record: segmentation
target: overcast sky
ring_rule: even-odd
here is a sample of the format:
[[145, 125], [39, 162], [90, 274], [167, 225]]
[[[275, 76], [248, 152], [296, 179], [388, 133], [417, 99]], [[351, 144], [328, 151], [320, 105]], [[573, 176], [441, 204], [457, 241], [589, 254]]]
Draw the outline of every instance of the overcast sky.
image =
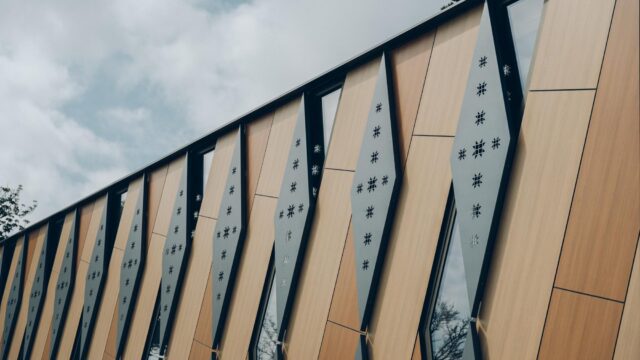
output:
[[39, 220], [210, 131], [242, 114], [429, 17], [446, 0], [266, 0], [246, 1], [224, 0], [166, 0], [52, 1], [0, 0], [0, 185], [24, 185], [24, 200], [39, 200], [39, 206], [31, 220]]

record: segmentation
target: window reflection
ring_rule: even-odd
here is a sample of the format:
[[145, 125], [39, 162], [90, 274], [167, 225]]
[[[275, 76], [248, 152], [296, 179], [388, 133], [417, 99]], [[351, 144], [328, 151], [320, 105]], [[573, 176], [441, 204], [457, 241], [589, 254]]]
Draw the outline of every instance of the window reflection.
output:
[[463, 261], [458, 222], [454, 220], [447, 251], [446, 261], [437, 295], [437, 299], [429, 323], [432, 360], [445, 360], [461, 359], [463, 354], [465, 341], [469, 327], [470, 309]]
[[206, 187], [207, 182], [212, 163], [212, 161], [214, 154], [214, 149], [203, 154], [202, 159], [202, 170], [203, 168], [202, 175], [202, 184], [203, 190], [202, 188], [201, 194], [204, 194], [204, 190]]
[[342, 89], [340, 88], [322, 97], [322, 111], [324, 134], [324, 143], [325, 155], [326, 155], [330, 140], [339, 102]]
[[521, 0], [513, 3], [507, 7], [514, 45], [517, 59], [520, 78], [523, 91], [527, 89], [529, 71], [534, 51], [543, 8], [544, 0]]
[[256, 347], [256, 360], [275, 360], [277, 351], [277, 342], [278, 330], [277, 325], [276, 292], [276, 286], [273, 286], [273, 280], [272, 283], [268, 299], [261, 325], [260, 331]]

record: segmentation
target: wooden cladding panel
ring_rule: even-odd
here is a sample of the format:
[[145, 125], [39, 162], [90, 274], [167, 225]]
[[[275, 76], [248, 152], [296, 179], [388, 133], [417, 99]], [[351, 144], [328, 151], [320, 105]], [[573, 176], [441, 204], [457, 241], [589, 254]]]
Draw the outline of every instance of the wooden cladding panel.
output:
[[349, 198], [353, 176], [352, 172], [325, 169], [316, 207], [314, 222], [311, 229], [304, 261], [301, 271], [298, 286], [296, 299], [293, 306], [287, 338], [288, 356], [292, 359], [315, 358], [319, 355], [325, 325], [328, 317], [333, 292], [340, 264], [340, 254], [343, 252], [350, 220], [351, 209], [349, 201], [344, 200]]
[[411, 359], [414, 360], [422, 360], [422, 353], [421, 346], [420, 342], [419, 335], [418, 335], [415, 340], [415, 343], [413, 353]]
[[117, 348], [117, 333], [118, 323], [119, 303], [117, 303], [114, 309], [112, 318], [105, 349], [104, 356], [109, 356], [114, 358], [117, 351], [116, 346]]
[[178, 189], [180, 185], [181, 178], [184, 166], [187, 166], [186, 161], [186, 157], [182, 157], [175, 160], [169, 164], [167, 173], [163, 187], [162, 195], [160, 201], [153, 229], [153, 233], [166, 237], [169, 229], [171, 218], [173, 214], [173, 207]]
[[449, 156], [453, 142], [451, 138], [414, 137], [410, 149], [395, 218], [382, 271], [376, 302], [369, 331], [372, 337], [371, 354], [373, 358], [381, 359], [390, 358], [409, 359], [412, 355], [433, 262], [451, 182]]
[[620, 301], [624, 301], [633, 260], [640, 223], [640, 112], [638, 107], [639, 91], [639, 62], [638, 45], [640, 41], [638, 30], [640, 25], [638, 20], [639, 4], [638, 0], [618, 0], [599, 85], [596, 96], [581, 166], [556, 280], [556, 286]]
[[[120, 276], [122, 260], [124, 256], [124, 250], [114, 248], [112, 254], [108, 269], [107, 276], [104, 286], [104, 292], [100, 307], [95, 322], [93, 335], [91, 339], [91, 343], [89, 348], [88, 357], [92, 359], [98, 359], [105, 353], [107, 341], [109, 334], [114, 313], [116, 309], [119, 298], [120, 282]], [[131, 202], [136, 203], [138, 197], [127, 196], [127, 200], [131, 199]], [[149, 306], [149, 304], [138, 304], [144, 306]], [[129, 229], [126, 230], [128, 235]], [[131, 215], [134, 215], [132, 210]]]
[[257, 188], [257, 194], [278, 197], [282, 180], [285, 170], [287, 160], [301, 100], [301, 98], [298, 98], [276, 110], [273, 121], [265, 154], [260, 177]]
[[85, 262], [90, 263], [94, 246], [95, 246], [99, 229], [101, 222], [103, 212], [107, 210], [107, 202], [106, 195], [97, 200], [94, 204], [88, 228], [83, 247], [78, 251], [81, 252], [81, 256], [80, 260]]
[[210, 360], [212, 357], [212, 353], [211, 349], [207, 346], [195, 340], [192, 343], [188, 359], [191, 360]]
[[325, 328], [322, 346], [320, 352], [318, 359], [326, 360], [343, 359], [353, 359], [356, 352], [360, 336], [359, 332], [340, 326], [331, 322], [328, 322]]
[[212, 315], [212, 283], [211, 270], [210, 270], [204, 295], [201, 306], [198, 320], [194, 337], [194, 340], [198, 341], [203, 344], [212, 344]]
[[355, 261], [355, 251], [353, 239], [353, 231], [350, 223], [347, 235], [347, 238], [341, 260], [340, 268], [333, 295], [329, 316], [330, 321], [355, 330], [359, 330], [360, 325], [356, 276]]
[[213, 233], [215, 228], [216, 220], [204, 217], [199, 217], [196, 227], [194, 239], [192, 245], [190, 261], [188, 263], [182, 286], [182, 291], [174, 320], [172, 336], [169, 341], [168, 352], [169, 358], [183, 359], [188, 357], [193, 341], [201, 307], [210, 271], [213, 252]]
[[549, 311], [540, 349], [539, 359], [543, 360], [548, 359], [611, 359], [613, 355], [623, 304], [612, 301], [558, 289], [554, 289], [550, 304]]
[[638, 246], [636, 250], [635, 260], [625, 305], [622, 317], [615, 353], [615, 360], [632, 359], [640, 359], [640, 341], [638, 341], [638, 334], [640, 334], [640, 239], [638, 239]]
[[221, 344], [221, 356], [226, 359], [240, 359], [247, 353], [260, 303], [265, 277], [269, 269], [269, 263], [275, 237], [274, 220], [277, 203], [277, 199], [260, 196], [255, 197], [255, 208], [252, 210], [242, 255], [235, 281], [235, 288], [230, 304], [223, 338]]
[[55, 299], [55, 294], [58, 277], [64, 255], [67, 240], [70, 234], [75, 215], [73, 211], [66, 215], [61, 232], [55, 257], [47, 288], [47, 292], [44, 299], [43, 308], [39, 323], [37, 328], [31, 355], [32, 359], [48, 359], [50, 346], [51, 329], [53, 317], [53, 311]]
[[[6, 291], [2, 295], [2, 301], [0, 305], [0, 317], [2, 320], [2, 325], [3, 325], [6, 318], [6, 314], [8, 305], [8, 299], [10, 294], [10, 290], [13, 285], [13, 281], [16, 279], [14, 275], [17, 267], [17, 263], [20, 257], [19, 255], [25, 243], [22, 239], [16, 242], [14, 249], [14, 255], [12, 258], [5, 286]], [[4, 334], [4, 327], [5, 326], [0, 326], [0, 340]]]
[[138, 196], [141, 190], [142, 192], [143, 178], [132, 181], [129, 185], [127, 191], [127, 196], [120, 216], [119, 223], [114, 242], [114, 247], [121, 250], [125, 249], [134, 215], [136, 208]]
[[346, 170], [355, 170], [374, 91], [381, 59], [377, 58], [348, 73], [343, 88], [335, 119], [330, 146], [325, 164], [326, 168]]
[[77, 262], [79, 262], [81, 257], [86, 240], [93, 213], [93, 209], [95, 205], [95, 201], [81, 208], [80, 213], [79, 229], [77, 249]]
[[396, 103], [398, 124], [398, 132], [402, 163], [406, 160], [419, 106], [431, 55], [431, 51], [434, 41], [435, 33], [428, 33], [394, 50], [391, 57], [393, 73], [393, 79]]
[[274, 114], [270, 114], [259, 119], [254, 120], [249, 123], [246, 128], [246, 145], [247, 191], [246, 195], [247, 199], [247, 214], [251, 211], [259, 180], [261, 176], [261, 172], [272, 125], [274, 118]]
[[128, 359], [143, 359], [144, 346], [153, 316], [154, 305], [155, 305], [162, 274], [162, 262], [164, 245], [166, 238], [160, 235], [154, 234], [148, 234], [151, 235], [147, 251], [145, 266], [141, 279], [138, 297], [138, 304], [135, 309], [131, 318], [129, 334], [123, 353], [123, 358]]
[[494, 359], [530, 359], [536, 357], [544, 323], [576, 179], [595, 91], [559, 91], [555, 92], [530, 92], [528, 98], [504, 206], [499, 233], [497, 237], [480, 316], [481, 326], [484, 330], [482, 337], [486, 345], [485, 356]]
[[594, 89], [597, 85], [615, 0], [551, 0], [546, 3], [531, 79], [530, 89], [542, 90], [557, 89]]
[[154, 228], [165, 183], [168, 171], [168, 166], [164, 166], [152, 172], [149, 177], [148, 191], [147, 210], [147, 243], [150, 238]]
[[217, 218], [222, 197], [226, 184], [226, 180], [234, 149], [237, 133], [237, 131], [231, 131], [216, 140], [215, 154], [213, 157], [207, 183], [205, 187], [203, 199], [200, 209], [200, 215], [214, 219]]
[[451, 21], [443, 24], [437, 29], [421, 100], [414, 131], [414, 135], [443, 135], [454, 136], [456, 131], [461, 108], [476, 41], [482, 8], [480, 6]]
[[30, 296], [35, 278], [38, 264], [44, 244], [44, 242], [48, 229], [46, 225], [34, 231], [29, 234], [29, 247], [28, 251], [30, 258], [27, 263], [25, 268], [26, 272], [24, 277], [25, 281], [23, 291], [23, 295], [21, 300], [21, 304], [8, 355], [8, 359], [18, 359], [26, 328], [29, 309]]

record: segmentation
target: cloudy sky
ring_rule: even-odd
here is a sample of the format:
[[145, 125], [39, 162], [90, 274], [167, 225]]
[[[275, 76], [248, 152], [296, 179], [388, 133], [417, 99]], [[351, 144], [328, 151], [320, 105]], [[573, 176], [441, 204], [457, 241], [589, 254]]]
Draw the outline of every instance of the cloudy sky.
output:
[[263, 0], [247, 1], [225, 0], [161, 0], [57, 1], [0, 0], [0, 185], [24, 185], [23, 200], [39, 200], [39, 206], [31, 220], [38, 220], [191, 141], [265, 102], [427, 18], [446, 0]]

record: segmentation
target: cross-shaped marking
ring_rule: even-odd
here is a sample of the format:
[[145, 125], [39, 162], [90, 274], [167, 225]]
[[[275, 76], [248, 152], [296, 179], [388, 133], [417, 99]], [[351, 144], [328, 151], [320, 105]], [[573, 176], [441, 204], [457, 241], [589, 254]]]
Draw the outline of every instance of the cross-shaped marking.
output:
[[492, 140], [492, 149], [494, 149], [494, 150], [499, 148], [501, 144], [500, 145], [500, 141], [501, 141], [499, 137], [497, 137]]
[[376, 112], [380, 112], [382, 109], [382, 103], [377, 103], [376, 106]]
[[369, 266], [369, 260], [364, 260], [362, 264], [362, 270], [368, 270]]
[[487, 64], [487, 58], [488, 57], [484, 56], [479, 59], [479, 67], [482, 68], [486, 66]]
[[366, 218], [372, 218], [374, 214], [374, 208], [373, 206], [369, 206], [366, 210]]
[[473, 152], [472, 154], [474, 158], [481, 157], [485, 151], [483, 147], [484, 147], [485, 143], [483, 139], [482, 139], [478, 142], [479, 141], [475, 141], [475, 143], [473, 146], [474, 151]]
[[292, 182], [290, 185], [290, 192], [295, 192], [297, 187], [297, 182]]
[[373, 130], [373, 137], [376, 138], [380, 136], [381, 131], [381, 127], [379, 126], [375, 126]]
[[473, 180], [472, 184], [474, 188], [479, 187], [483, 183], [482, 179], [483, 175], [480, 173], [476, 173], [478, 174], [474, 174], [473, 179]]
[[477, 204], [472, 205], [472, 218], [478, 218], [481, 214], [481, 206], [479, 203], [475, 203]]
[[366, 246], [370, 245], [372, 237], [372, 234], [370, 233], [366, 233], [364, 236], [364, 240], [363, 242], [365, 246]]
[[368, 189], [367, 187], [368, 192], [370, 192], [375, 191], [375, 190], [377, 186], [377, 179], [374, 175], [374, 177], [370, 177], [368, 181]]
[[293, 162], [293, 169], [296, 170], [297, 170], [297, 169], [299, 166], [299, 159], [296, 158]]
[[220, 271], [218, 275], [218, 281], [222, 281], [224, 278], [224, 272], [222, 271]]
[[485, 114], [484, 110], [481, 110], [481, 111], [477, 113], [475, 117], [476, 117], [475, 124], [478, 126], [482, 124], [484, 124], [485, 120]]
[[294, 205], [290, 205], [287, 209], [288, 213], [287, 212], [287, 217], [290, 218], [294, 216], [295, 207]]
[[371, 158], [370, 162], [372, 163], [376, 163], [379, 159], [379, 155], [378, 151], [374, 151], [371, 155]]
[[476, 92], [477, 96], [481, 96], [485, 94], [487, 90], [487, 86], [486, 82], [481, 82], [483, 83], [478, 84], [476, 88], [477, 91]]

